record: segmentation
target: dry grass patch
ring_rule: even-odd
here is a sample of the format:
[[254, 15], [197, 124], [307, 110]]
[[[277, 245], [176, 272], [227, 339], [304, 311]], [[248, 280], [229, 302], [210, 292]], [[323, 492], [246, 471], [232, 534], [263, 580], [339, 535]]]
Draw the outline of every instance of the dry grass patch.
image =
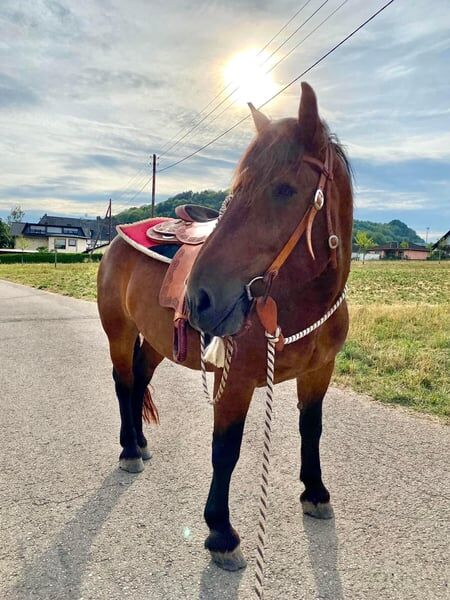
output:
[[351, 320], [349, 337], [342, 351], [337, 358], [334, 382], [365, 393], [383, 402], [401, 404], [412, 408], [446, 417], [450, 417], [450, 305], [419, 305], [397, 304], [389, 305], [350, 306]]

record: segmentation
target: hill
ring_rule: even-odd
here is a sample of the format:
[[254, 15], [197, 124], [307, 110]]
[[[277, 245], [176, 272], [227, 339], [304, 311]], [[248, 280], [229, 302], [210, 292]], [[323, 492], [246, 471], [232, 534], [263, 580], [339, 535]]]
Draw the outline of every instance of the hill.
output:
[[359, 231], [365, 231], [377, 246], [391, 242], [401, 242], [405, 241], [417, 244], [425, 244], [424, 240], [418, 236], [416, 232], [400, 220], [393, 220], [388, 223], [377, 223], [369, 221], [354, 220], [354, 235]]
[[[155, 216], [162, 216], [175, 217], [175, 207], [184, 204], [198, 204], [208, 206], [219, 210], [222, 203], [228, 193], [228, 190], [221, 190], [217, 191], [207, 190], [199, 192], [188, 191], [180, 193], [162, 202], [155, 205]], [[117, 214], [114, 218], [117, 223], [132, 223], [149, 217], [150, 213], [151, 205], [144, 205], [140, 207], [133, 207]]]
[[[400, 220], [393, 220], [388, 223], [377, 223], [369, 221], [354, 220], [354, 235], [361, 230], [367, 233], [376, 245], [385, 244], [391, 242], [401, 242], [405, 241], [418, 244], [424, 244], [424, 240], [418, 236], [416, 232]], [[214, 208], [218, 210], [222, 203], [228, 193], [228, 190], [221, 190], [217, 191], [209, 190], [199, 192], [185, 191], [155, 205], [155, 216], [164, 216], [175, 217], [174, 210], [176, 206], [188, 203], [205, 205]], [[117, 214], [114, 218], [117, 223], [129, 223], [141, 220], [147, 218], [150, 214], [150, 205], [144, 205], [140, 207], [133, 207]]]

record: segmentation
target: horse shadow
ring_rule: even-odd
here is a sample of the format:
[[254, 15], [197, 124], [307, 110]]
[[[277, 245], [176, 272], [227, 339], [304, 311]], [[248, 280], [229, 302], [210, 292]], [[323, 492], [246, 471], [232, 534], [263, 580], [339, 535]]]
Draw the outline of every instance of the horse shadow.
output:
[[202, 573], [199, 590], [199, 600], [237, 600], [239, 597], [239, 587], [245, 570], [240, 570], [236, 572], [226, 572], [219, 568], [211, 561], [204, 569]]
[[116, 469], [105, 478], [99, 488], [88, 499], [76, 513], [71, 521], [67, 523], [51, 546], [44, 552], [35, 557], [31, 562], [25, 565], [17, 583], [11, 591], [11, 598], [36, 598], [78, 600], [82, 597], [81, 588], [94, 539], [121, 496], [134, 482], [135, 478], [124, 472]]
[[304, 514], [303, 519], [304, 529], [308, 544], [308, 552], [312, 571], [314, 578], [317, 598], [325, 600], [344, 600], [344, 596], [341, 579], [338, 567], [338, 541], [334, 519], [326, 520], [314, 519]]

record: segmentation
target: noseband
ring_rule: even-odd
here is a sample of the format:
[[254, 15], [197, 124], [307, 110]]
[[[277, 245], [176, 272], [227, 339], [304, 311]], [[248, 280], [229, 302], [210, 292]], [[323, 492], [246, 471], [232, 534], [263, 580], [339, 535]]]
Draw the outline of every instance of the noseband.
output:
[[273, 281], [284, 264], [306, 231], [307, 246], [312, 259], [315, 260], [315, 256], [312, 241], [312, 228], [316, 216], [325, 205], [328, 234], [328, 244], [330, 251], [330, 260], [334, 269], [337, 265], [337, 248], [339, 244], [339, 238], [333, 231], [333, 226], [331, 210], [331, 183], [333, 179], [333, 169], [334, 157], [331, 143], [327, 144], [324, 162], [311, 156], [304, 154], [301, 161], [307, 163], [319, 172], [319, 179], [312, 203], [309, 207], [286, 243], [268, 268], [264, 275], [254, 277], [245, 287], [247, 295], [250, 301], [258, 297], [252, 293], [251, 287], [257, 280], [262, 280], [265, 284], [264, 299], [268, 296]]

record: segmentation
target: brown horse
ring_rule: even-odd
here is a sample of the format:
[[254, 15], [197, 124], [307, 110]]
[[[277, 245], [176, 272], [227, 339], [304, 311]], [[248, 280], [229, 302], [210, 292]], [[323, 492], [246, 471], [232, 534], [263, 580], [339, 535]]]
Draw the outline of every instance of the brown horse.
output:
[[[352, 204], [351, 174], [344, 153], [319, 117], [315, 94], [310, 86], [303, 84], [298, 118], [289, 118], [273, 122], [252, 107], [257, 134], [239, 163], [233, 185], [233, 198], [222, 219], [201, 250], [189, 278], [187, 296], [191, 326], [188, 333], [188, 355], [183, 365], [196, 370], [200, 366], [199, 330], [214, 336], [234, 336], [238, 356], [232, 364], [224, 394], [214, 408], [214, 428], [212, 446], [213, 477], [204, 513], [210, 532], [205, 545], [219, 566], [232, 570], [246, 565], [239, 547], [239, 536], [230, 523], [228, 503], [230, 480], [239, 455], [245, 420], [254, 389], [266, 385], [266, 344], [264, 331], [254, 312], [245, 288], [252, 279], [268, 272], [269, 265], [284, 252], [283, 260], [264, 282], [263, 294], [270, 294], [278, 306], [278, 322], [286, 335], [293, 334], [320, 319], [341, 294], [348, 276], [351, 256]], [[101, 263], [98, 278], [98, 301], [101, 320], [109, 340], [114, 378], [121, 416], [121, 467], [131, 471], [143, 470], [142, 460], [150, 457], [142, 426], [143, 406], [147, 406], [154, 420], [158, 418], [147, 388], [157, 365], [165, 358], [172, 359], [173, 312], [158, 304], [158, 295], [167, 267], [164, 263], [150, 259], [116, 237]], [[300, 499], [305, 513], [320, 518], [331, 518], [330, 495], [322, 481], [319, 452], [322, 423], [322, 401], [330, 382], [336, 354], [343, 345], [348, 329], [348, 313], [345, 301], [328, 321], [310, 335], [284, 348], [276, 357], [275, 382], [296, 378], [301, 439], [301, 480], [305, 487]], [[325, 210], [312, 210], [320, 181], [325, 181]], [[222, 370], [215, 368], [215, 386], [217, 390]], [[291, 240], [294, 229], [301, 235]], [[283, 250], [289, 239], [288, 254]]]

